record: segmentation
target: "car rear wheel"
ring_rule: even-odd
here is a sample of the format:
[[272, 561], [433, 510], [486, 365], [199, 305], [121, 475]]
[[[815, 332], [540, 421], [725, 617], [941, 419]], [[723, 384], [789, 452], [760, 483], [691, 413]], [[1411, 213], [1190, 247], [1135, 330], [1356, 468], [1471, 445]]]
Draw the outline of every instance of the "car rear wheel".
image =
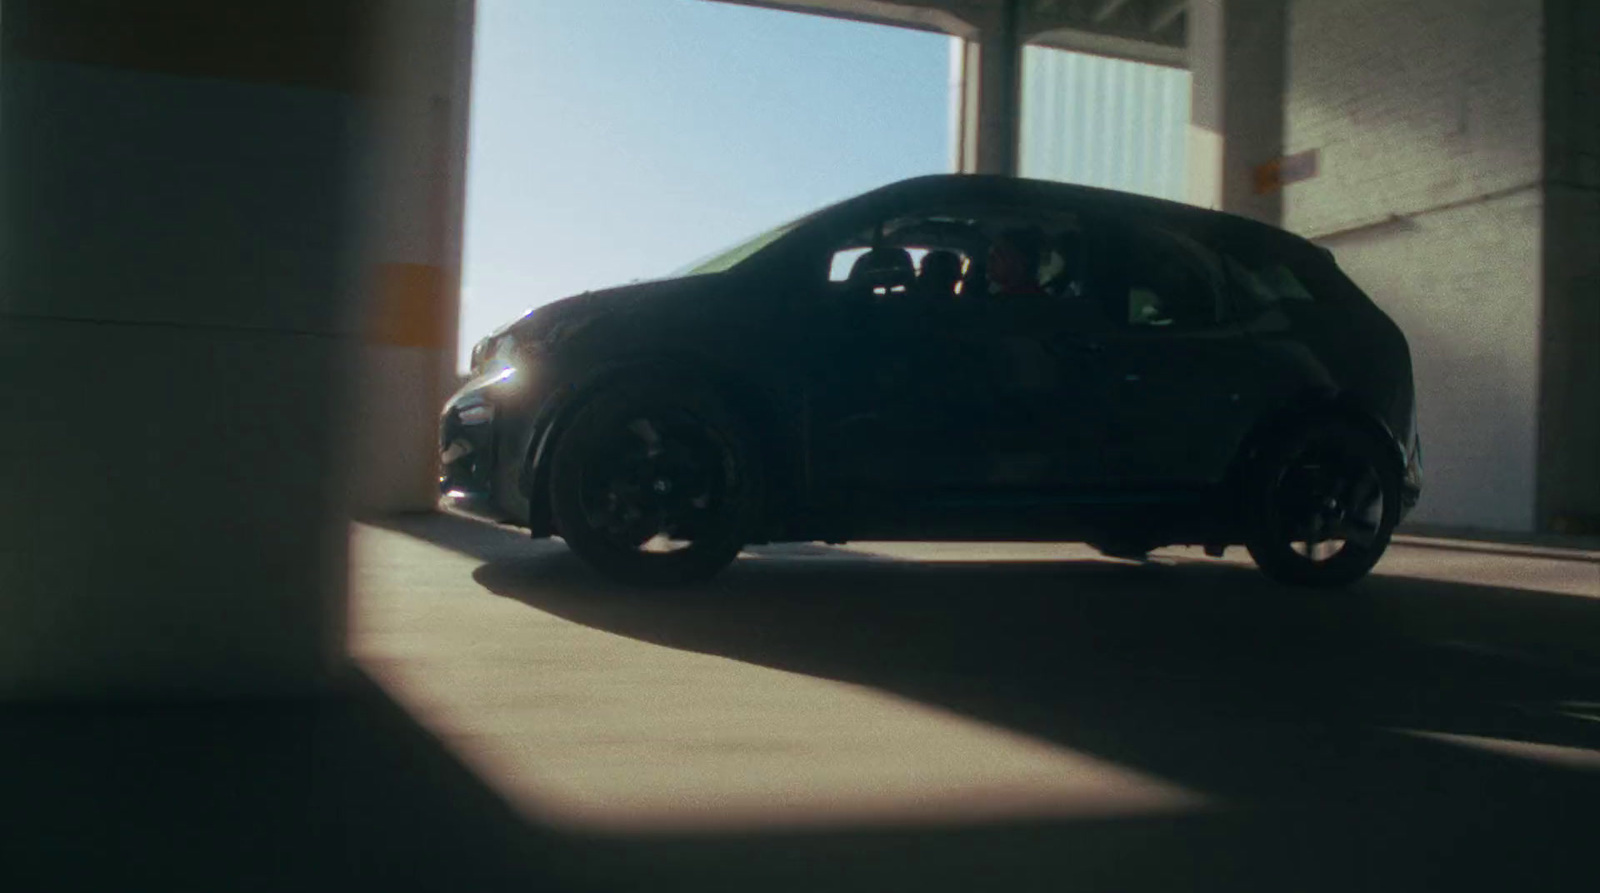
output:
[[630, 584], [654, 586], [676, 585], [711, 577], [735, 559], [758, 520], [762, 493], [760, 469], [744, 427], [707, 388], [661, 382], [625, 384], [607, 390], [581, 409], [559, 441], [551, 469], [551, 507], [558, 532], [581, 558], [606, 575]]
[[1331, 421], [1307, 427], [1267, 448], [1246, 483], [1244, 498], [1248, 551], [1266, 576], [1283, 583], [1306, 586], [1343, 586], [1358, 580], [1371, 570], [1386, 550], [1400, 515], [1400, 478], [1378, 440], [1349, 425]]

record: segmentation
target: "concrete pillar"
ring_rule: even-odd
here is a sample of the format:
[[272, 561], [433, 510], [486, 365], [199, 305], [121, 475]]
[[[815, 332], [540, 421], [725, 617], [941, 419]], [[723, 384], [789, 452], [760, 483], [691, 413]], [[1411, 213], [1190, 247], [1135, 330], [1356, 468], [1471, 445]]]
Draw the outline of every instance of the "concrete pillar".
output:
[[947, 86], [949, 102], [949, 123], [950, 169], [954, 172], [968, 172], [966, 160], [972, 156], [965, 111], [969, 101], [969, 79], [965, 75], [969, 44], [967, 40], [952, 35], [949, 39], [949, 80]]
[[456, 382], [456, 356], [474, 3], [470, 0], [389, 0], [378, 61], [375, 224], [372, 234], [369, 318], [363, 332], [356, 507], [362, 515], [433, 510], [438, 500], [437, 413]]
[[1019, 147], [1022, 42], [1018, 25], [1018, 0], [1002, 0], [984, 20], [972, 37], [966, 39], [960, 59], [963, 88], [959, 133], [958, 172], [1016, 175]]
[[354, 345], [359, 316], [361, 159], [369, 112], [366, 99], [375, 4], [361, 0], [269, 0], [221, 5], [207, 0], [5, 0], [0, 20], [0, 406], [5, 418], [0, 456], [0, 699], [279, 695], [321, 692], [337, 684], [346, 665], [346, 488], [342, 451], [351, 416]]
[[1223, 30], [1224, 0], [1191, 0], [1187, 14], [1188, 65], [1191, 77], [1190, 121], [1186, 151], [1186, 180], [1189, 203], [1217, 210], [1222, 207], [1223, 184], [1224, 110], [1224, 67]]
[[1285, 0], [1188, 0], [1186, 28], [1191, 85], [1191, 118], [1187, 149], [1187, 190], [1191, 204], [1238, 213], [1277, 225], [1282, 219], [1281, 192], [1257, 192], [1254, 169], [1283, 155], [1286, 16]]
[[1536, 522], [1540, 530], [1569, 534], [1600, 535], [1600, 396], [1600, 236], [1600, 61], [1600, 6], [1588, 0], [1544, 0], [1542, 107], [1544, 111], [1542, 233], [1542, 297], [1539, 327], [1539, 429]]

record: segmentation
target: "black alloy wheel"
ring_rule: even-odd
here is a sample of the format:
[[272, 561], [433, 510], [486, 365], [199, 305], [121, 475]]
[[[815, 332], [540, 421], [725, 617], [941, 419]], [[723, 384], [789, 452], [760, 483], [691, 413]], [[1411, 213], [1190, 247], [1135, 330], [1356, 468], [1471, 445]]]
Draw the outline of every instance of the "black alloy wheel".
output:
[[637, 585], [674, 585], [710, 577], [736, 558], [758, 518], [761, 492], [757, 463], [742, 426], [710, 392], [694, 386], [664, 384], [624, 385], [600, 395], [582, 409], [559, 441], [552, 468], [551, 499], [558, 531], [579, 556], [606, 575]]
[[1330, 422], [1309, 427], [1265, 450], [1244, 492], [1248, 550], [1262, 571], [1276, 581], [1303, 586], [1342, 586], [1356, 581], [1372, 569], [1387, 548], [1400, 515], [1400, 484], [1398, 472], [1375, 438], [1347, 424]]

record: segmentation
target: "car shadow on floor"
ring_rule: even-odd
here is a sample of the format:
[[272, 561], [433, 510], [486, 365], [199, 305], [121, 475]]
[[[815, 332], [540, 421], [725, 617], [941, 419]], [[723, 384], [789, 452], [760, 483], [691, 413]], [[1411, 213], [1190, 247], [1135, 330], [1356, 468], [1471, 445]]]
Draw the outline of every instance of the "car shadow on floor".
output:
[[[1139, 567], [1107, 561], [918, 563], [864, 558], [818, 546], [764, 550], [708, 584], [672, 591], [641, 591], [605, 583], [555, 543], [531, 543], [515, 532], [442, 517], [386, 525], [481, 559], [474, 579], [494, 593], [587, 626], [661, 645], [872, 687], [960, 713], [1178, 783], [1226, 805], [1205, 816], [997, 825], [935, 844], [943, 832], [596, 839], [583, 844], [608, 858], [641, 859], [684, 881], [713, 865], [724, 879], [739, 866], [765, 866], [748, 880], [770, 883], [769, 869], [804, 852], [904, 880], [894, 865], [943, 890], [986, 858], [1007, 878], [1039, 877], [1120, 888], [1428, 889], [1440, 886], [1561, 886], [1586, 878], [1583, 857], [1600, 816], [1600, 776], [1595, 762], [1545, 760], [1428, 733], [1530, 742], [1538, 753], [1569, 757], [1600, 748], [1600, 683], [1583, 661], [1600, 633], [1600, 602], [1576, 597], [1378, 575], [1349, 591], [1314, 595], [1283, 589], [1246, 567], [1204, 562]], [[1494, 632], [1525, 627], [1530, 612], [1555, 627], [1548, 640], [1571, 644], [1554, 665]], [[1463, 612], [1475, 618], [1466, 628], [1451, 620]]]

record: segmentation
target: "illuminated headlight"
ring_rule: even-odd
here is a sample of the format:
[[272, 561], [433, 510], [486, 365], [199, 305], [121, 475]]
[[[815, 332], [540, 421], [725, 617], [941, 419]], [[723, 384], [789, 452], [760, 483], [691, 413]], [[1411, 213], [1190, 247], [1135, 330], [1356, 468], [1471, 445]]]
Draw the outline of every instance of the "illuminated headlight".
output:
[[462, 425], [477, 425], [487, 423], [494, 419], [494, 410], [492, 406], [484, 404], [478, 404], [457, 410], [457, 417]]

